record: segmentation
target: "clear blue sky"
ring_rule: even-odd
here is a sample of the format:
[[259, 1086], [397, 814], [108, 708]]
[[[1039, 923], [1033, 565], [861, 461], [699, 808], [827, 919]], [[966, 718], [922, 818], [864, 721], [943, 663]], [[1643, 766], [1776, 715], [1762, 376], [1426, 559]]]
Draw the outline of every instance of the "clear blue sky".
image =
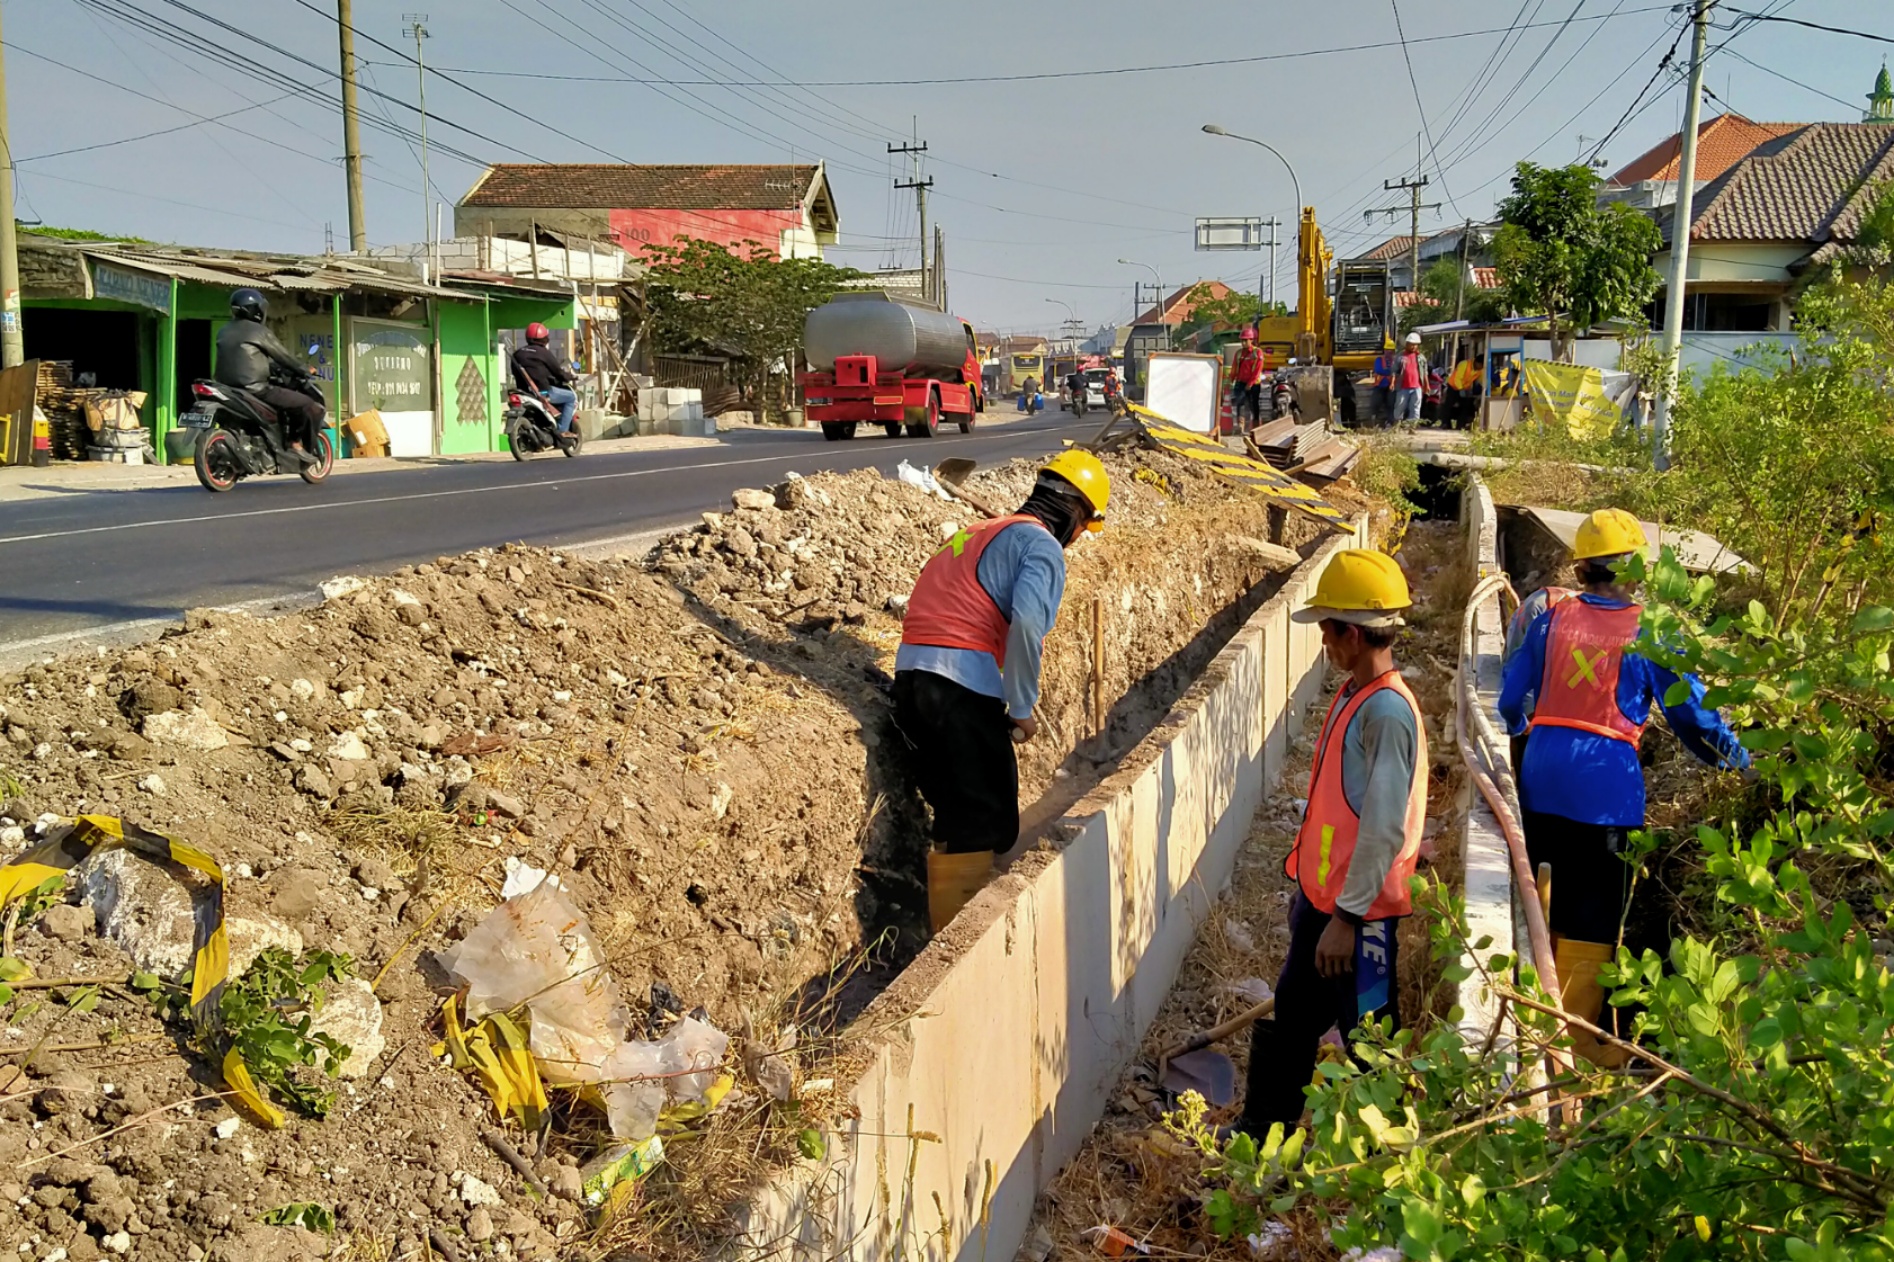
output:
[[[450, 204], [480, 170], [446, 146], [482, 160], [749, 162], [826, 159], [842, 216], [843, 242], [830, 259], [868, 268], [915, 261], [913, 194], [894, 192], [886, 144], [917, 128], [929, 145], [930, 215], [947, 230], [953, 307], [985, 328], [1046, 331], [1072, 306], [1088, 325], [1127, 318], [1133, 280], [1151, 277], [1119, 256], [1155, 265], [1169, 288], [1205, 276], [1254, 287], [1265, 255], [1193, 253], [1194, 215], [1295, 215], [1287, 174], [1265, 150], [1200, 133], [1206, 121], [1271, 141], [1291, 160], [1338, 253], [1358, 251], [1407, 223], [1364, 225], [1363, 209], [1402, 202], [1381, 183], [1414, 172], [1422, 104], [1432, 141], [1423, 231], [1490, 213], [1517, 158], [1565, 163], [1610, 131], [1654, 72], [1683, 17], [1653, 0], [1397, 0], [1414, 76], [1411, 84], [1390, 0], [1044, 4], [720, 0], [433, 0], [425, 57], [500, 104], [430, 76], [431, 179]], [[330, 0], [5, 0], [10, 119], [23, 218], [199, 245], [320, 252], [326, 223], [347, 247], [339, 116], [297, 89], [335, 98], [333, 71], [338, 57]], [[1856, 121], [1888, 45], [1781, 24], [1748, 24], [1710, 64], [1706, 81], [1719, 99], [1756, 120]], [[426, 0], [355, 0], [365, 121], [415, 122], [415, 68], [367, 36], [410, 51], [403, 18]], [[411, 142], [364, 125], [370, 243], [419, 240], [423, 229], [419, 165]], [[1722, 22], [1752, 10], [1894, 36], [1894, 8], [1884, 0], [1724, 0]], [[1602, 152], [1612, 169], [1677, 129], [1682, 89], [1667, 77]], [[1040, 75], [1284, 55], [1282, 60], [1002, 82], [916, 84], [921, 79]], [[262, 63], [262, 79], [246, 76], [207, 38]], [[190, 8], [280, 46], [273, 52], [196, 17]], [[612, 79], [604, 82], [507, 77], [490, 71]], [[1293, 250], [1279, 255], [1281, 292], [1292, 286]], [[1362, 51], [1298, 55], [1369, 43]]]

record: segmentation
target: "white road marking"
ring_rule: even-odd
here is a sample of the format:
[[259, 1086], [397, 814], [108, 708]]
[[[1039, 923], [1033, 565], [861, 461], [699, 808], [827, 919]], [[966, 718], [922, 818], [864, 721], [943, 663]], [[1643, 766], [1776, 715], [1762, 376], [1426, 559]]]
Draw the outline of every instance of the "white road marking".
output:
[[[0, 537], [0, 544], [21, 543], [153, 527], [219, 522], [252, 517], [347, 509], [363, 506], [469, 495], [483, 495], [522, 490], [557, 489], [563, 485], [641, 477], [696, 470], [798, 460], [798, 455], [776, 455], [568, 477], [546, 482], [526, 482], [345, 500], [176, 518], [149, 520]], [[979, 433], [934, 440], [929, 449], [989, 436]]]

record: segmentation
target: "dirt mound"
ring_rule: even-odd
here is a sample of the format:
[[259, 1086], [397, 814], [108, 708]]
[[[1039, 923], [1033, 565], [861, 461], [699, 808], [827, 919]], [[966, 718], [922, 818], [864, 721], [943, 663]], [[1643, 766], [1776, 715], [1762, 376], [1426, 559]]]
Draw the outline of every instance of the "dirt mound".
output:
[[[383, 1052], [345, 1082], [328, 1119], [231, 1132], [215, 1074], [126, 982], [138, 940], [102, 901], [54, 908], [19, 930], [14, 948], [40, 978], [107, 979], [95, 997], [53, 986], [19, 993], [5, 1015], [0, 1128], [0, 1245], [26, 1256], [279, 1257], [315, 1253], [324, 1238], [256, 1221], [280, 1205], [320, 1203], [363, 1257], [401, 1256], [434, 1230], [504, 1242], [522, 1256], [580, 1256], [581, 1211], [569, 1199], [534, 1199], [478, 1133], [493, 1117], [484, 1095], [429, 1057], [444, 980], [433, 953], [463, 936], [497, 898], [509, 858], [554, 870], [588, 916], [635, 1018], [702, 1007], [723, 1030], [788, 1003], [881, 928], [913, 945], [923, 916], [920, 828], [883, 689], [899, 636], [898, 607], [920, 567], [972, 510], [870, 472], [791, 479], [664, 543], [647, 562], [595, 562], [513, 546], [403, 569], [384, 579], [333, 582], [322, 606], [274, 620], [196, 611], [183, 631], [141, 648], [45, 663], [0, 681], [0, 858], [19, 852], [42, 813], [118, 815], [210, 850], [228, 873], [227, 912], [257, 944], [346, 953], [380, 998]], [[1024, 797], [1081, 784], [1156, 721], [1252, 604], [1275, 588], [1255, 538], [1307, 548], [1320, 532], [1161, 453], [1115, 456], [1112, 528], [1072, 550], [1065, 611], [1047, 646], [1041, 739], [1021, 753]], [[1106, 731], [1091, 732], [1092, 600], [1103, 601]], [[1020, 462], [975, 477], [974, 492], [1008, 507], [1023, 497], [1033, 466]], [[562, 1186], [586, 1151], [557, 1137], [536, 1162], [549, 1185]], [[103, 880], [81, 874], [69, 898]], [[644, 1195], [664, 1195], [664, 1167]]]

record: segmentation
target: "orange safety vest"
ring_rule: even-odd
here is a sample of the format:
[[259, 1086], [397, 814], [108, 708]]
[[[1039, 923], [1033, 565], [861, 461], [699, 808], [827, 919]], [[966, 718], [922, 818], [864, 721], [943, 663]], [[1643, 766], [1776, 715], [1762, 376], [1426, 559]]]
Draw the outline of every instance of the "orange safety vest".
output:
[[912, 592], [904, 622], [902, 643], [972, 650], [990, 653], [1003, 670], [1010, 621], [979, 581], [977, 573], [980, 557], [1002, 529], [1023, 521], [1045, 529], [1036, 517], [1018, 514], [979, 523], [956, 533], [947, 545], [926, 563]]
[[1637, 745], [1645, 724], [1627, 718], [1617, 703], [1617, 689], [1624, 650], [1636, 639], [1641, 607], [1606, 608], [1581, 600], [1565, 600], [1551, 611], [1543, 674], [1529, 727], [1554, 726], [1573, 728]]
[[1415, 766], [1405, 814], [1403, 845], [1364, 921], [1408, 915], [1412, 907], [1408, 884], [1415, 872], [1425, 822], [1428, 757], [1426, 733], [1419, 705], [1397, 670], [1390, 671], [1346, 698], [1338, 692], [1325, 719], [1311, 772], [1307, 811], [1294, 846], [1285, 862], [1285, 874], [1298, 881], [1305, 896], [1320, 911], [1332, 913], [1346, 881], [1361, 822], [1344, 795], [1342, 745], [1349, 725], [1366, 700], [1383, 689], [1395, 690], [1406, 700], [1414, 714], [1417, 744]]

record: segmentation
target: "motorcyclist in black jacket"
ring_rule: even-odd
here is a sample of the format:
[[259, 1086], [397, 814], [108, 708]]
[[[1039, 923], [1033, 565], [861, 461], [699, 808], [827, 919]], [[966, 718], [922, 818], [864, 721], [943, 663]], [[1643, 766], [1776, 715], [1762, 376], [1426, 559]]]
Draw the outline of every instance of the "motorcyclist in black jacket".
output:
[[221, 384], [247, 392], [278, 413], [280, 423], [262, 425], [264, 441], [274, 455], [285, 451], [285, 434], [292, 435], [287, 444], [288, 454], [299, 464], [312, 467], [319, 460], [304, 448], [301, 436], [314, 433], [324, 424], [324, 405], [303, 392], [270, 383], [272, 365], [294, 379], [311, 379], [308, 369], [284, 347], [264, 323], [268, 310], [262, 294], [252, 287], [233, 291], [230, 302], [233, 319], [217, 333], [215, 379]]

